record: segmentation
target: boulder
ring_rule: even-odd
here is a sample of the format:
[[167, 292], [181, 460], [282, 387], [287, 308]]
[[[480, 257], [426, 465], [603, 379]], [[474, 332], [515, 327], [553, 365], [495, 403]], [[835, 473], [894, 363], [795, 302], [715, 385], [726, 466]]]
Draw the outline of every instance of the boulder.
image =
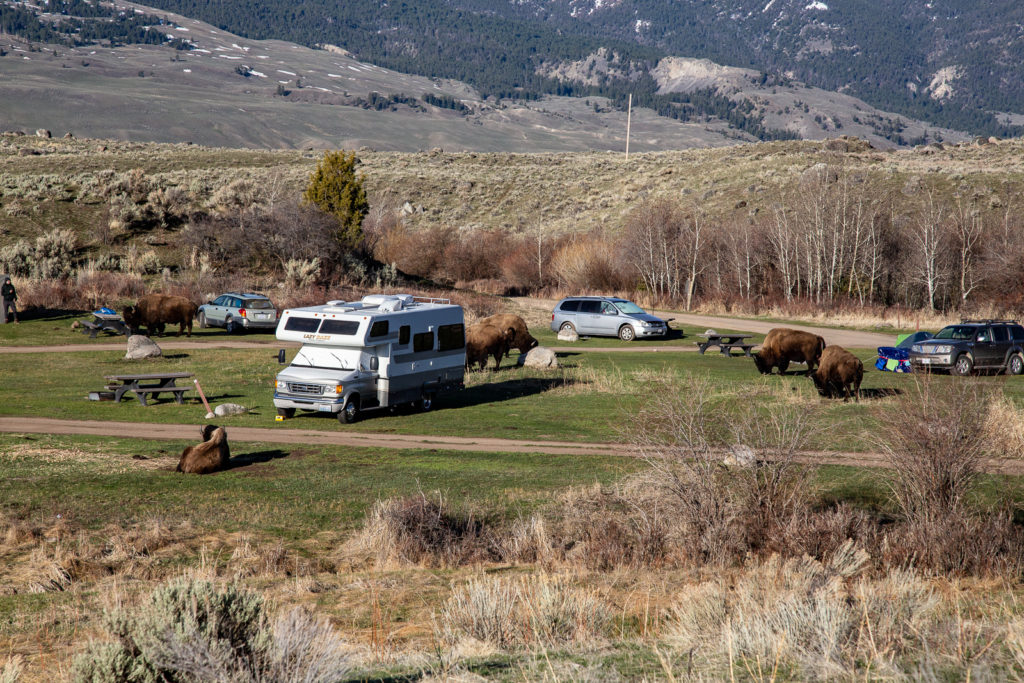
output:
[[575, 342], [579, 341], [579, 335], [575, 330], [571, 329], [563, 330], [558, 332], [557, 339], [560, 341], [571, 342]]
[[215, 416], [221, 417], [237, 415], [243, 414], [247, 412], [247, 409], [242, 405], [234, 403], [225, 403], [217, 406], [214, 410]]
[[554, 369], [558, 367], [558, 363], [556, 355], [551, 349], [539, 346], [532, 349], [524, 355], [520, 355], [520, 362], [524, 367], [538, 369]]
[[135, 360], [161, 356], [162, 352], [160, 348], [155, 342], [145, 335], [132, 335], [128, 338], [127, 345], [127, 352], [125, 358], [129, 360]]
[[730, 447], [729, 454], [723, 460], [723, 464], [730, 467], [750, 468], [756, 465], [756, 456], [753, 450], [748, 446], [741, 444]]
[[48, 138], [46, 139], [53, 137], [50, 131], [46, 129], [37, 129], [35, 133], [37, 137], [44, 138]]

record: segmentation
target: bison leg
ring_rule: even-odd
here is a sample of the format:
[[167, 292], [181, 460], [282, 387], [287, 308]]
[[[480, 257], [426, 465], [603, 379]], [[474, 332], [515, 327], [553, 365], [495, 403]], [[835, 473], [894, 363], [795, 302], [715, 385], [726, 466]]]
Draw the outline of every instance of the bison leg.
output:
[[503, 351], [499, 350], [494, 353], [495, 365], [493, 372], [497, 372], [500, 366], [501, 361], [503, 356]]
[[[789, 365], [789, 360], [783, 359], [778, 362], [778, 366], [780, 375], [784, 375], [788, 369]], [[769, 373], [770, 375], [770, 370]]]

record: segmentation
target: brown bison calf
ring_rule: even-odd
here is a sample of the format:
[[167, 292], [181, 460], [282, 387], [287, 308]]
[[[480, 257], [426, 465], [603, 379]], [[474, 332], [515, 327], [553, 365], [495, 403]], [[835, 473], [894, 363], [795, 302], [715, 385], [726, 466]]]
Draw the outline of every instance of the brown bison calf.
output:
[[496, 314], [480, 320], [480, 323], [493, 325], [501, 330], [514, 329], [514, 336], [505, 352], [506, 357], [510, 348], [516, 348], [523, 355], [540, 343], [529, 332], [526, 322], [520, 316], [512, 314]]
[[205, 425], [200, 430], [202, 441], [199, 445], [186, 447], [183, 452], [176, 470], [185, 473], [205, 474], [226, 469], [230, 458], [230, 452], [225, 429], [211, 425]]
[[144, 324], [149, 335], [162, 334], [166, 324], [179, 324], [178, 336], [187, 329], [187, 334], [191, 337], [192, 323], [199, 307], [185, 297], [160, 294], [148, 294], [139, 299], [135, 306], [126, 306], [123, 312], [123, 317], [126, 323], [133, 333], [138, 332]]
[[757, 369], [763, 374], [771, 374], [773, 367], [779, 367], [779, 374], [785, 374], [790, 362], [807, 363], [807, 375], [812, 374], [826, 344], [822, 337], [807, 332], [785, 328], [772, 328], [759, 349], [753, 356]]
[[501, 359], [506, 353], [515, 336], [516, 332], [511, 326], [503, 330], [494, 325], [480, 322], [470, 326], [466, 334], [466, 369], [472, 369], [474, 364], [479, 364], [481, 371], [486, 367], [488, 356], [493, 356], [496, 363], [494, 370], [498, 369]]
[[820, 364], [816, 372], [810, 375], [816, 386], [821, 396], [828, 398], [843, 396], [844, 402], [848, 402], [850, 395], [854, 396], [855, 401], [859, 402], [860, 386], [863, 376], [863, 364], [861, 360], [840, 346], [829, 346], [823, 352], [820, 359]]

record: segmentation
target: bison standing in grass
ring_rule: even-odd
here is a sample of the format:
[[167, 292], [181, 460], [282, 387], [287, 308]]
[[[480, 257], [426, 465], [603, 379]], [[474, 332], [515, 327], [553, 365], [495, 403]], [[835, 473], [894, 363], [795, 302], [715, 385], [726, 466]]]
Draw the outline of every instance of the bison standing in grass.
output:
[[202, 442], [196, 446], [185, 447], [176, 470], [185, 473], [205, 474], [223, 470], [227, 468], [230, 457], [230, 452], [225, 429], [211, 425], [204, 425], [200, 431]]
[[521, 355], [538, 346], [538, 340], [529, 333], [527, 325], [522, 317], [512, 314], [497, 314], [481, 319], [480, 323], [493, 325], [501, 330], [514, 329], [514, 334], [505, 353], [506, 357], [510, 348], [517, 348]]
[[198, 306], [185, 297], [160, 294], [149, 294], [140, 298], [135, 306], [126, 306], [123, 312], [123, 318], [132, 332], [137, 333], [144, 324], [150, 337], [156, 334], [162, 334], [166, 324], [179, 324], [178, 336], [187, 329], [187, 335], [191, 336], [193, 320], [198, 310]]
[[466, 369], [472, 369], [474, 365], [479, 364], [481, 370], [485, 369], [489, 356], [493, 356], [496, 363], [494, 370], [498, 369], [501, 359], [506, 353], [516, 334], [516, 330], [512, 327], [503, 329], [491, 324], [480, 322], [469, 327], [466, 334]]
[[860, 387], [863, 377], [863, 362], [844, 348], [837, 346], [829, 346], [823, 352], [820, 359], [820, 364], [816, 372], [810, 375], [816, 386], [821, 396], [828, 398], [843, 396], [846, 403], [852, 394], [855, 400], [859, 403]]
[[826, 346], [824, 339], [820, 336], [807, 332], [785, 328], [773, 328], [767, 335], [758, 352], [753, 355], [754, 362], [761, 374], [771, 374], [773, 367], [779, 367], [779, 374], [785, 374], [790, 362], [801, 362], [807, 364], [807, 376], [813, 372]]

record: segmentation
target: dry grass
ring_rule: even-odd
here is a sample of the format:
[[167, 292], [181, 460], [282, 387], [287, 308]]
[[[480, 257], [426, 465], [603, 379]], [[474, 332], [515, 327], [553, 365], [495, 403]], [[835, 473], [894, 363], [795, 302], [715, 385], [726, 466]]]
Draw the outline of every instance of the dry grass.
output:
[[984, 427], [985, 437], [990, 444], [992, 457], [1024, 460], [1024, 412], [1005, 396], [997, 395], [990, 399]]

